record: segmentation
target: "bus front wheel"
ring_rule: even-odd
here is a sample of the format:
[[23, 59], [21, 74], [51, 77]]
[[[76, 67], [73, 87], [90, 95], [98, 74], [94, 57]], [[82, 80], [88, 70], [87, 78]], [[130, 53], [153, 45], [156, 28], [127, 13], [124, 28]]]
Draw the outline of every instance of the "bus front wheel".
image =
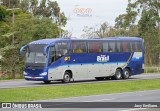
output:
[[122, 71], [119, 69], [117, 69], [114, 76], [115, 79], [118, 80], [122, 78]]
[[123, 75], [122, 73], [122, 78], [124, 79], [128, 79], [130, 76], [130, 70], [126, 68], [124, 71]]
[[69, 83], [71, 79], [71, 76], [69, 72], [65, 72], [62, 82], [65, 83]]

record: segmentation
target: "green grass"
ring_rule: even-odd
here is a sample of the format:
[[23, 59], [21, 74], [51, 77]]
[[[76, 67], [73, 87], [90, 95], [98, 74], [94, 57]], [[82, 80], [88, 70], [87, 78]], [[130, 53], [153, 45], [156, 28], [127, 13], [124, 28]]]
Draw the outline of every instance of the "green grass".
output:
[[68, 97], [83, 96], [91, 95], [106, 94], [124, 92], [129, 92], [136, 91], [149, 90], [160, 89], [160, 79], [155, 79], [153, 80], [140, 80], [134, 81], [110, 82], [103, 83], [89, 84], [80, 84], [72, 85], [54, 86], [41, 87], [23, 88], [5, 89], [0, 89], [0, 101], [3, 102], [16, 102], [27, 101], [38, 100], [51, 99]]
[[[0, 72], [0, 81], [3, 80], [13, 80], [13, 78], [10, 74], [2, 75]], [[17, 74], [16, 75], [15, 79], [23, 79], [24, 78], [21, 74], [21, 76]]]
[[144, 68], [144, 73], [160, 73], [160, 66], [147, 66], [145, 67]]

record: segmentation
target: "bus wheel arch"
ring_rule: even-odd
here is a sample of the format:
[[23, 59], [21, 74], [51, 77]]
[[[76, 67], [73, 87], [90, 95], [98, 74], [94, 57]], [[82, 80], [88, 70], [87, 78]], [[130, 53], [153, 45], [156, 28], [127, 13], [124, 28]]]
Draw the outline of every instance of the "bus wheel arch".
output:
[[123, 72], [121, 68], [117, 68], [115, 72], [114, 78], [117, 80], [120, 80], [122, 77], [122, 72]]
[[131, 75], [131, 68], [130, 67], [126, 67], [123, 71], [122, 78], [124, 79], [128, 79]]
[[62, 82], [65, 83], [69, 83], [72, 77], [73, 77], [72, 72], [71, 70], [66, 70], [63, 76], [63, 78]]

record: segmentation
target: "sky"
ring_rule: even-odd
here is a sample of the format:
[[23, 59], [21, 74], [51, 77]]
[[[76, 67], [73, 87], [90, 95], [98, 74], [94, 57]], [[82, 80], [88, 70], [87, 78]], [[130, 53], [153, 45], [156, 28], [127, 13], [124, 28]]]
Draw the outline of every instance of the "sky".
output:
[[118, 15], [123, 14], [126, 12], [126, 8], [128, 3], [128, 0], [56, 0], [58, 3], [61, 9], [61, 12], [64, 12], [65, 15], [68, 19], [67, 23], [65, 27], [62, 28], [65, 29], [72, 33], [72, 37], [77, 37], [79, 38], [84, 34], [83, 30], [85, 26], [91, 27], [92, 26], [99, 25], [105, 22], [108, 22], [112, 27], [115, 23], [115, 19]]

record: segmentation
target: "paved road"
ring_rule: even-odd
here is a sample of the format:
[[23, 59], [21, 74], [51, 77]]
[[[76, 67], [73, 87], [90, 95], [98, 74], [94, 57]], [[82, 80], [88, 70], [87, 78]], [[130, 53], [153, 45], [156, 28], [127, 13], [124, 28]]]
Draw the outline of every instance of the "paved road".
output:
[[[90, 106], [94, 105], [95, 102], [121, 102], [118, 104], [121, 104], [123, 102], [135, 102], [135, 104], [138, 104], [139, 101], [140, 102], [144, 103], [147, 102], [160, 102], [160, 90], [149, 90], [151, 91], [146, 91], [128, 92], [124, 93], [108, 94], [99, 95], [89, 96], [74, 97], [70, 98], [55, 99], [49, 100], [42, 100], [37, 102], [89, 102], [90, 102]], [[127, 108], [61, 108], [62, 107], [63, 107], [64, 103], [60, 103], [59, 106], [60, 108], [55, 108], [51, 109], [52, 108], [38, 109], [28, 109], [31, 111], [65, 111], [160, 111], [160, 108]], [[3, 109], [3, 111], [21, 111], [21, 109], [13, 109], [7, 110], [9, 109]], [[155, 103], [151, 105], [159, 105]], [[27, 111], [27, 109], [24, 109], [24, 111]], [[141, 104], [139, 104], [139, 105], [143, 105]], [[34, 101], [36, 102], [38, 101]], [[74, 106], [74, 103], [73, 104]]]
[[[119, 104], [121, 104], [121, 102], [126, 102], [125, 104], [122, 104], [122, 106], [128, 103], [129, 102], [135, 102], [137, 105], [139, 101], [140, 102], [144, 103], [147, 102], [160, 102], [160, 94], [160, 90], [151, 90], [149, 91], [145, 91], [129, 92], [124, 93], [108, 94], [99, 95], [89, 96], [74, 97], [70, 98], [55, 99], [49, 100], [42, 100], [39, 102], [89, 102], [91, 106], [93, 105], [95, 105], [91, 103], [97, 102], [98, 105], [98, 102], [120, 102]], [[142, 108], [114, 108], [110, 108], [109, 111], [139, 111], [139, 110], [144, 111], [151, 111], [151, 109], [147, 108], [142, 109]], [[105, 111], [106, 108], [102, 109], [98, 108], [98, 110], [95, 108], [87, 109], [80, 109], [77, 111]], [[57, 109], [59, 111], [74, 111], [74, 109], [65, 109], [61, 110]], [[63, 107], [64, 103], [63, 103], [59, 105], [59, 107]], [[160, 109], [160, 108], [158, 109], [154, 109], [155, 111], [159, 111]], [[155, 106], [156, 104], [156, 103], [154, 104]], [[160, 105], [160, 103], [159, 104], [156, 105], [159, 105]], [[143, 104], [138, 104], [141, 105]], [[119, 106], [121, 107], [121, 105]]]
[[85, 96], [77, 97], [63, 98], [59, 99], [43, 100], [39, 100], [39, 102], [160, 102], [160, 90], [148, 90], [146, 91], [127, 92], [122, 93], [106, 94], [97, 95], [89, 96]]
[[[18, 80], [8, 80], [10, 81], [6, 80], [8, 81], [0, 81], [0, 88], [11, 88], [26, 87], [31, 87], [44, 86], [48, 86], [52, 85], [56, 86], [61, 85], [68, 85], [77, 84], [81, 84], [94, 83], [92, 84], [99, 82], [111, 82], [116, 81], [114, 82], [127, 81], [125, 80], [106, 80], [102, 81], [90, 80], [84, 80], [72, 82], [68, 84], [62, 84], [64, 83], [54, 81], [50, 84], [44, 84], [43, 82], [39, 81], [34, 81]], [[137, 75], [133, 76], [129, 79], [127, 80], [130, 81], [138, 80], [149, 79], [155, 79], [160, 78], [160, 74], [140, 74], [142, 75]]]

